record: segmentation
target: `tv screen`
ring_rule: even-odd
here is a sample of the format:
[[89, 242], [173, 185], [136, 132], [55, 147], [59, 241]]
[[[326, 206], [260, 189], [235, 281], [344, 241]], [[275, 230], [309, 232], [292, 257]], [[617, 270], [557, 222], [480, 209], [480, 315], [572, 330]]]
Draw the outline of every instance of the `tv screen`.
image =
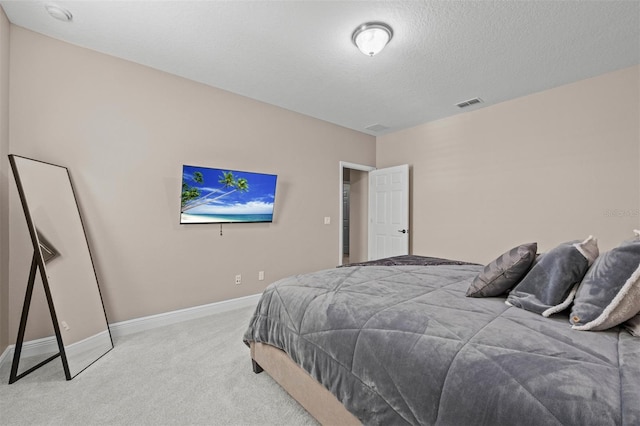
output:
[[234, 170], [200, 167], [184, 165], [182, 176], [181, 211], [180, 224], [207, 223], [258, 222], [272, 222], [276, 187], [277, 175], [247, 172]]

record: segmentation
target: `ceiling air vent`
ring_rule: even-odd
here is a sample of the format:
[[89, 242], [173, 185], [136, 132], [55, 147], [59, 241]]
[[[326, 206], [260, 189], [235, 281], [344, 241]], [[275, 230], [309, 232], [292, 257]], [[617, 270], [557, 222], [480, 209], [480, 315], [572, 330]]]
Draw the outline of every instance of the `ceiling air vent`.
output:
[[380, 124], [375, 124], [367, 127], [364, 129], [369, 130], [375, 132], [379, 132], [388, 129], [388, 127]]
[[466, 100], [455, 105], [460, 108], [464, 108], [477, 104], [484, 102], [479, 98], [471, 98], [473, 99]]

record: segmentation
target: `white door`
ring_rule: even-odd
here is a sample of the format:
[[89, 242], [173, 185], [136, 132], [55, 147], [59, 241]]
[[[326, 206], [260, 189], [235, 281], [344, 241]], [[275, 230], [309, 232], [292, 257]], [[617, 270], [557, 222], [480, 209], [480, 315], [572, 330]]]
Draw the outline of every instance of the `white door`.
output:
[[402, 165], [369, 172], [369, 222], [368, 255], [369, 261], [382, 258], [409, 254], [409, 165]]

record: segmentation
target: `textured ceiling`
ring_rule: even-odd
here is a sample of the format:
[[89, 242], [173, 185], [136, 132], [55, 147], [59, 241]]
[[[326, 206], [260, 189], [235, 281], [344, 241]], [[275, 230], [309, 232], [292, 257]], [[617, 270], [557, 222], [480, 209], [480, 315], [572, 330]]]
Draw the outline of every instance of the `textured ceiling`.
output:
[[[42, 1], [0, 1], [11, 23], [68, 42], [125, 59], [373, 135], [383, 134], [463, 112], [454, 104], [478, 96], [485, 102], [465, 109], [471, 110], [640, 63], [640, 1], [337, 1], [55, 1], [72, 12], [73, 20], [67, 23], [49, 17]], [[358, 25], [373, 20], [386, 22], [393, 27], [394, 37], [385, 50], [375, 57], [363, 56], [351, 42], [351, 34]], [[387, 128], [377, 132], [365, 128], [378, 124]]]

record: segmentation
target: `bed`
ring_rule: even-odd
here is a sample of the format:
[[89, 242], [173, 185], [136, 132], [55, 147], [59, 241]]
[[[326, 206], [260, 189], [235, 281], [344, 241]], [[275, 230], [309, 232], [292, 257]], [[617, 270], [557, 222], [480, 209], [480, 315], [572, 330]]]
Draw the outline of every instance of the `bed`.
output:
[[481, 265], [443, 259], [418, 257], [384, 260], [289, 277], [272, 284], [264, 292], [244, 336], [245, 343], [251, 347], [251, 355], [255, 372], [266, 371], [323, 424], [520, 425], [640, 425], [640, 340], [619, 327], [597, 332], [572, 330], [565, 312], [546, 317], [505, 304], [505, 297], [465, 297], [470, 284], [483, 269]]

